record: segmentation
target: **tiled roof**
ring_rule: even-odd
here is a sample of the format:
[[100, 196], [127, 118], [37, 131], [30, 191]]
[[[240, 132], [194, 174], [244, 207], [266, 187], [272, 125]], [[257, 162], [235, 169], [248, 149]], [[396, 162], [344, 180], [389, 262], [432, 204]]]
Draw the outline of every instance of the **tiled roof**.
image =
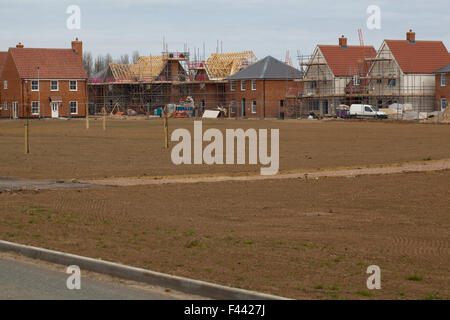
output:
[[73, 49], [45, 49], [23, 48], [10, 48], [9, 51], [12, 56], [20, 76], [23, 79], [33, 79], [38, 77], [37, 67], [39, 66], [39, 77], [43, 79], [88, 79], [80, 57], [71, 50]]
[[0, 76], [3, 69], [4, 63], [5, 63], [8, 52], [0, 52]]
[[437, 70], [435, 73], [450, 73], [450, 62], [449, 64]]
[[450, 63], [450, 56], [443, 42], [439, 41], [417, 41], [413, 43], [406, 40], [385, 40], [394, 57], [404, 73], [418, 73], [429, 74], [433, 73], [438, 69]]
[[259, 61], [227, 78], [227, 80], [236, 80], [259, 79], [294, 79], [298, 79], [303, 78], [303, 73], [287, 64], [276, 59], [268, 55], [267, 57]]
[[352, 76], [358, 74], [358, 68], [360, 63], [364, 63], [364, 58], [376, 57], [376, 49], [372, 46], [360, 47], [362, 46], [351, 46], [343, 47], [336, 45], [319, 45], [318, 47], [322, 53], [327, 63], [335, 76]]

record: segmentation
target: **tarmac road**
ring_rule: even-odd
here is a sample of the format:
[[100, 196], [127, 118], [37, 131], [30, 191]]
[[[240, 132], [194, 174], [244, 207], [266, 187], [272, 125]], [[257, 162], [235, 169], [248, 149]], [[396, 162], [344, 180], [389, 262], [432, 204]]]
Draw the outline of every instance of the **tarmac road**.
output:
[[105, 277], [83, 276], [83, 271], [81, 270], [81, 290], [71, 290], [67, 289], [66, 282], [70, 275], [65, 273], [64, 266], [52, 267], [43, 263], [33, 263], [29, 261], [20, 260], [0, 255], [0, 299], [3, 300], [112, 300], [170, 300], [177, 299], [176, 295], [167, 293], [161, 288], [153, 288], [133, 286], [118, 281], [114, 281]]

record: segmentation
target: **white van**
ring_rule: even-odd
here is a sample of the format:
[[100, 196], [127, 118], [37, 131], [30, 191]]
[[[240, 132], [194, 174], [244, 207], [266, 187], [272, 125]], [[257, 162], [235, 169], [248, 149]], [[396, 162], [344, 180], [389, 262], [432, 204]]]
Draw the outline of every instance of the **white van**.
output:
[[388, 118], [387, 114], [383, 112], [378, 111], [376, 108], [370, 105], [362, 104], [352, 104], [350, 107], [350, 116], [355, 117], [361, 117], [380, 118], [384, 118], [384, 119]]

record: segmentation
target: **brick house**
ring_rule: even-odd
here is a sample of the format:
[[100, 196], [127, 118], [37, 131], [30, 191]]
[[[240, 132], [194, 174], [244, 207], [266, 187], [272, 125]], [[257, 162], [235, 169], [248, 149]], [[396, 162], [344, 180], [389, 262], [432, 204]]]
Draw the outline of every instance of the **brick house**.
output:
[[268, 55], [267, 57], [255, 63], [227, 78], [229, 82], [227, 88], [230, 93], [230, 104], [237, 117], [258, 118], [277, 118], [286, 113], [286, 97], [289, 90], [303, 85], [299, 82], [293, 80], [300, 79], [304, 76], [302, 72]]
[[0, 104], [3, 108], [0, 112], [0, 117], [7, 118], [19, 118], [28, 117], [33, 118], [44, 117], [48, 118], [69, 117], [84, 117], [86, 113], [87, 97], [87, 76], [84, 70], [82, 60], [82, 42], [77, 39], [72, 42], [72, 49], [46, 49], [26, 48], [20, 43], [14, 48], [8, 50], [0, 77]]
[[446, 109], [444, 108], [450, 107], [450, 63], [444, 67], [439, 69], [435, 72], [436, 76], [435, 82], [436, 102], [436, 111], [440, 111]]

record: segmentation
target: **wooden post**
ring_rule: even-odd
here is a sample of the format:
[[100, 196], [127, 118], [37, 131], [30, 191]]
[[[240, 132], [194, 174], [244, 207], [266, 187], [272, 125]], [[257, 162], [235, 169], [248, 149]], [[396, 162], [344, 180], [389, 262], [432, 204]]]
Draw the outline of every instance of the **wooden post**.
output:
[[25, 154], [29, 154], [30, 153], [29, 142], [29, 126], [28, 119], [27, 119], [24, 126], [25, 128]]
[[106, 110], [104, 106], [103, 108], [103, 119], [102, 124], [104, 132], [106, 129]]
[[167, 109], [165, 108], [163, 109], [164, 115], [164, 136], [165, 146], [164, 144], [165, 149], [168, 149], [169, 147], [169, 139], [168, 137], [169, 133], [168, 124], [168, 120]]
[[88, 114], [89, 110], [88, 103], [86, 103], [86, 114], [85, 119], [86, 129], [89, 129], [89, 116]]

